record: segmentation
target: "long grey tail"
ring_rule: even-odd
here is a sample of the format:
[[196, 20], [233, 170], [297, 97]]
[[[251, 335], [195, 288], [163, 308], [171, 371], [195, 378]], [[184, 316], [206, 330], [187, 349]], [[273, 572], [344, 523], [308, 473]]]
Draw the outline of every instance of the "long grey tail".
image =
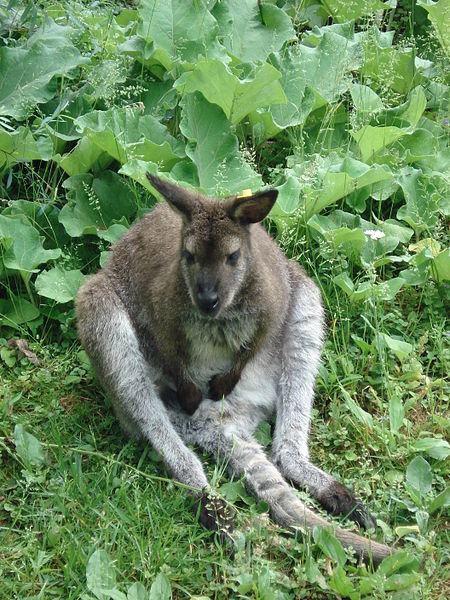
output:
[[[246, 485], [256, 498], [264, 500], [269, 506], [272, 518], [279, 524], [288, 528], [312, 532], [315, 526], [330, 528], [332, 524], [305, 506], [297, 496], [294, 490], [284, 479], [280, 473], [257, 444], [250, 441], [238, 440], [235, 437], [229, 465], [230, 470], [237, 474], [245, 474]], [[357, 554], [367, 563], [377, 565], [385, 558], [394, 553], [389, 547], [339, 527], [334, 527], [334, 534], [345, 548], [352, 547]]]

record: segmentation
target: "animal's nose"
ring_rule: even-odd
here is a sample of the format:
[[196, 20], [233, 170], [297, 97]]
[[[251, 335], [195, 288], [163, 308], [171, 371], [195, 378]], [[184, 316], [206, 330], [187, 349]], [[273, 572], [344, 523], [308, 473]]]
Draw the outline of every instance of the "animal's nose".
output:
[[217, 292], [213, 289], [204, 287], [199, 285], [197, 289], [196, 298], [197, 304], [201, 311], [208, 314], [212, 313], [218, 307], [219, 303], [219, 298]]

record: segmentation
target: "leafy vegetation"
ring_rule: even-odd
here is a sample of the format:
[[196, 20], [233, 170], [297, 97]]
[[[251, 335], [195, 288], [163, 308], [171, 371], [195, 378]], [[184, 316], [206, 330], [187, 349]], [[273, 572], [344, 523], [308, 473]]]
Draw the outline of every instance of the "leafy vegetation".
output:
[[[5, 597], [124, 598], [214, 597], [287, 598], [446, 598], [448, 546], [444, 512], [450, 496], [446, 483], [449, 350], [445, 308], [449, 300], [450, 260], [448, 221], [450, 210], [449, 46], [450, 10], [448, 0], [366, 1], [142, 0], [138, 3], [25, 2], [0, 0], [0, 454], [0, 595]], [[267, 519], [264, 506], [254, 504], [240, 481], [225, 481], [222, 467], [203, 457], [218, 491], [237, 508], [236, 560], [214, 545], [190, 512], [192, 503], [170, 478], [152, 449], [124, 440], [94, 381], [85, 353], [77, 346], [72, 302], [83, 280], [105, 262], [109, 248], [156, 201], [144, 175], [147, 170], [219, 197], [268, 185], [278, 188], [279, 198], [267, 225], [287, 254], [300, 262], [321, 286], [328, 315], [329, 332], [318, 384], [311, 452], [315, 461], [359, 491], [376, 515], [381, 537], [403, 551], [373, 574], [345, 554], [330, 532], [319, 531], [309, 540], [287, 536]], [[261, 426], [260, 442], [270, 445], [270, 424]]]

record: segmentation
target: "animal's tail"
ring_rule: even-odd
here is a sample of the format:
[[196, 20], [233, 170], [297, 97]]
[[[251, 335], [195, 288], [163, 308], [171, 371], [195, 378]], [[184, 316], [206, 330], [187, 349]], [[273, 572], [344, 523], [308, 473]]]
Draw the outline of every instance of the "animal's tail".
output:
[[[312, 531], [315, 526], [330, 527], [331, 523], [306, 507], [297, 496], [294, 490], [284, 479], [280, 473], [257, 444], [246, 440], [239, 440], [235, 438], [229, 464], [230, 470], [236, 473], [245, 473], [245, 479], [247, 487], [258, 499], [262, 499], [269, 505], [272, 518], [279, 524], [288, 528], [299, 529], [305, 531]], [[345, 548], [352, 547], [358, 556], [362, 557], [365, 562], [376, 566], [385, 558], [394, 553], [389, 547], [339, 527], [334, 527], [334, 534]]]

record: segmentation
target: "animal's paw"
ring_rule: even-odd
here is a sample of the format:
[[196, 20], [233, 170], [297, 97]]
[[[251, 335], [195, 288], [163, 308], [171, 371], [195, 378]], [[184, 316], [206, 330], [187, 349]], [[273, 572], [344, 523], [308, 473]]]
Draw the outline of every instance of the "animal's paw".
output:
[[321, 495], [319, 499], [325, 509], [334, 515], [343, 515], [357, 523], [361, 527], [365, 529], [375, 528], [376, 524], [374, 519], [366, 508], [354, 495], [351, 491], [338, 481], [333, 481]]
[[234, 530], [233, 514], [229, 506], [220, 498], [216, 496], [210, 491], [206, 491], [194, 504], [194, 513], [198, 515], [199, 522], [206, 528], [217, 534], [219, 539], [223, 543], [232, 542], [231, 535]]
[[188, 381], [184, 381], [178, 384], [177, 389], [177, 395], [178, 401], [183, 410], [185, 410], [190, 416], [195, 412], [202, 400], [202, 394], [200, 390], [194, 383]]
[[209, 386], [210, 395], [211, 399], [216, 401], [220, 400], [228, 395], [232, 391], [239, 380], [241, 374], [231, 371], [223, 374], [215, 375], [211, 380]]

